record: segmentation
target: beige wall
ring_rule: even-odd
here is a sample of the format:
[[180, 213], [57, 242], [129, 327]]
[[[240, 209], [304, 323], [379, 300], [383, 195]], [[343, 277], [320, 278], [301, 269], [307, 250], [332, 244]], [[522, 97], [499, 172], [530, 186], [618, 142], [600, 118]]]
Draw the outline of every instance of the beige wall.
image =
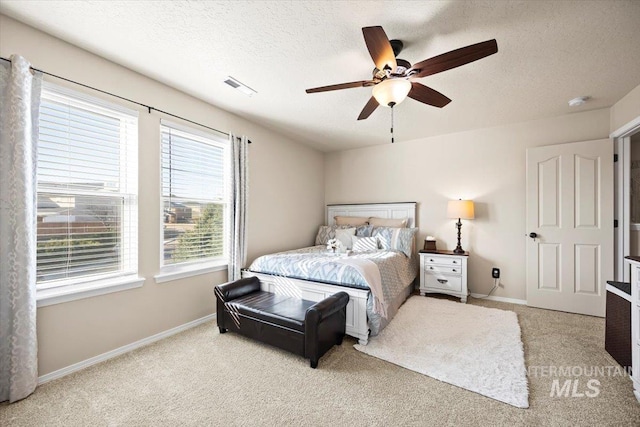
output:
[[[10, 19], [0, 15], [0, 56], [7, 57], [15, 53], [24, 56], [37, 68], [145, 103], [215, 128], [249, 136], [254, 143], [250, 146], [250, 176], [248, 226], [248, 253], [250, 260], [265, 252], [288, 248], [305, 246], [311, 243], [318, 225], [323, 222], [324, 202], [323, 154], [317, 151], [122, 67]], [[156, 285], [152, 277], [159, 269], [160, 222], [159, 155], [159, 115], [140, 109], [140, 157], [139, 217], [140, 221], [139, 264], [140, 274], [147, 279], [142, 288], [40, 308], [38, 312], [39, 374], [42, 375], [215, 312], [213, 285], [226, 281], [226, 271], [203, 275]]]
[[418, 201], [418, 222], [421, 241], [427, 235], [436, 236], [438, 249], [454, 249], [456, 241], [455, 221], [446, 218], [446, 207], [448, 199], [465, 198], [473, 199], [476, 204], [476, 220], [464, 221], [462, 229], [463, 247], [471, 252], [469, 263], [469, 286], [471, 292], [485, 294], [492, 288], [491, 267], [501, 268], [503, 288], [496, 290], [493, 295], [521, 299], [526, 299], [525, 286], [525, 170], [526, 148], [538, 146], [606, 138], [609, 130], [609, 109], [602, 109], [530, 122], [453, 134], [424, 139], [327, 154], [325, 164], [325, 198], [327, 203], [411, 201]]
[[640, 84], [619, 101], [610, 108], [610, 132], [615, 131], [640, 116]]

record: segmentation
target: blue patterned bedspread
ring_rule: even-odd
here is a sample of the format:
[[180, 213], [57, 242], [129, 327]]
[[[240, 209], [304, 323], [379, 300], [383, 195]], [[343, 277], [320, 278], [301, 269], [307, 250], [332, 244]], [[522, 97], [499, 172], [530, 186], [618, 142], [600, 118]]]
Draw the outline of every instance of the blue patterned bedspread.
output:
[[[300, 249], [265, 255], [258, 258], [249, 266], [250, 271], [332, 284], [336, 285], [366, 289], [371, 288], [358, 270], [340, 261], [341, 259], [360, 258], [369, 260], [376, 264], [380, 271], [384, 301], [388, 303], [395, 300], [411, 283], [417, 275], [417, 265], [414, 259], [408, 257], [400, 251], [387, 250], [356, 253], [350, 255], [330, 253], [324, 245], [319, 245]], [[372, 334], [378, 333], [375, 325], [379, 323], [379, 317], [370, 310], [371, 301], [368, 302], [368, 309], [369, 321], [373, 321]]]

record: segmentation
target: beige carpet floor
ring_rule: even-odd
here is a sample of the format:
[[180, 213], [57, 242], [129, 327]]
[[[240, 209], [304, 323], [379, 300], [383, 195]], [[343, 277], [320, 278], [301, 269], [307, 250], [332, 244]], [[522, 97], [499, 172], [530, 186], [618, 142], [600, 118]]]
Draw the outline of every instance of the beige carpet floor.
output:
[[[214, 323], [207, 323], [165, 340], [41, 386], [28, 398], [12, 405], [0, 404], [0, 426], [7, 426], [229, 426], [291, 425], [302, 426], [407, 426], [411, 425], [492, 426], [518, 425], [533, 426], [640, 426], [640, 405], [635, 399], [630, 378], [622, 376], [563, 377], [540, 374], [529, 376], [530, 409], [520, 409], [439, 381], [356, 351], [352, 346], [355, 340], [347, 339], [324, 356], [314, 371], [303, 358], [231, 334], [220, 335]], [[515, 311], [520, 319], [527, 367], [570, 367], [617, 366], [604, 349], [604, 319], [481, 300], [471, 299], [469, 303]], [[597, 379], [600, 384], [597, 397], [565, 397], [549, 396], [554, 379], [563, 384], [565, 380], [578, 380], [578, 394], [589, 390], [586, 385], [589, 379]]]

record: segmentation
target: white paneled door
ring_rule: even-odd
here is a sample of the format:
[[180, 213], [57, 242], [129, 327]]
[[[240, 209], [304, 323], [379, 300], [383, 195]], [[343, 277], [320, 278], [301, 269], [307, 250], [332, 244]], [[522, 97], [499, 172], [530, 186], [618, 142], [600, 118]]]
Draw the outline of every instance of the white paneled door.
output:
[[613, 279], [613, 142], [606, 139], [531, 148], [527, 150], [527, 256], [527, 304], [536, 307], [597, 316], [605, 316], [605, 281]]

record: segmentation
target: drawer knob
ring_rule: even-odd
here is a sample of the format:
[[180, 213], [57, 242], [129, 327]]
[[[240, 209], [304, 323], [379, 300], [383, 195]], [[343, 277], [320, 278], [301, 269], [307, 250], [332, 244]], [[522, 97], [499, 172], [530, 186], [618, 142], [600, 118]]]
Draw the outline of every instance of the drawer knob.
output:
[[453, 259], [452, 263], [455, 264], [458, 262], [454, 260]]
[[456, 272], [456, 269], [452, 269], [453, 272]]
[[444, 279], [437, 279], [439, 283], [444, 284], [448, 282], [448, 280]]
[[433, 270], [433, 267], [429, 267], [430, 270]]
[[435, 260], [431, 259], [428, 261], [432, 262]]

